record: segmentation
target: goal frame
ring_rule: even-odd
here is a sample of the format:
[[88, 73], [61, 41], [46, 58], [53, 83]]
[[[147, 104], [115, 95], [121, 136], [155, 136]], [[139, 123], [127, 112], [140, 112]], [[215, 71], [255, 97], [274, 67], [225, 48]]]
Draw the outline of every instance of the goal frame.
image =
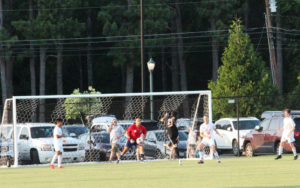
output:
[[209, 122], [212, 122], [212, 100], [211, 91], [209, 90], [198, 90], [194, 91], [184, 91], [162, 92], [155, 92], [133, 93], [122, 93], [100, 94], [92, 94], [70, 95], [47, 95], [25, 96], [13, 96], [12, 99], [12, 122], [13, 126], [14, 142], [13, 144], [14, 148], [14, 163], [13, 167], [18, 167], [19, 163], [17, 159], [19, 158], [18, 147], [17, 145], [18, 141], [17, 133], [16, 129], [17, 121], [17, 113], [16, 104], [17, 100], [28, 99], [50, 99], [71, 98], [93, 98], [98, 97], [96, 98], [109, 97], [124, 97], [145, 96], [156, 96], [177, 95], [182, 95], [187, 94], [185, 95], [200, 94], [207, 95], [208, 99], [208, 103], [209, 109], [208, 107]]

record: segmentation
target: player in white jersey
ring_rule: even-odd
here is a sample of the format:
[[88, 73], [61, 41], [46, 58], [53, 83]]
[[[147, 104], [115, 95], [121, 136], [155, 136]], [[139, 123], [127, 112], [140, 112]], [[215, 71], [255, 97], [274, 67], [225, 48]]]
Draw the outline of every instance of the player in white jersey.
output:
[[210, 123], [207, 115], [204, 115], [203, 119], [204, 123], [200, 126], [200, 135], [202, 138], [201, 142], [197, 149], [200, 150], [200, 160], [198, 163], [198, 164], [202, 164], [204, 163], [203, 156], [203, 148], [208, 145], [214, 154], [218, 161], [219, 164], [221, 162], [219, 157], [218, 153], [215, 148], [214, 134], [213, 131], [215, 131], [221, 138], [222, 136], [215, 128], [214, 124]]
[[62, 125], [62, 119], [57, 119], [56, 121], [56, 125], [53, 131], [54, 140], [54, 144], [55, 154], [50, 164], [50, 166], [53, 170], [55, 168], [54, 166], [55, 160], [56, 162], [56, 156], [58, 159], [58, 168], [64, 168], [62, 165], [61, 167], [62, 157], [63, 148], [62, 143], [62, 137], [64, 137], [64, 133], [63, 135], [61, 127]]
[[279, 148], [278, 155], [275, 159], [276, 160], [281, 159], [282, 157], [283, 147], [283, 143], [288, 142], [293, 152], [294, 156], [294, 160], [297, 160], [298, 158], [298, 157], [295, 146], [294, 145], [295, 139], [294, 137], [295, 123], [291, 117], [290, 114], [290, 109], [285, 109], [284, 111], [284, 115], [285, 117], [283, 121], [283, 131]]
[[110, 133], [111, 152], [110, 159], [111, 162], [116, 154], [117, 156], [117, 163], [119, 163], [120, 159], [120, 152], [119, 147], [117, 143], [118, 140], [125, 134], [125, 130], [119, 125], [118, 126], [117, 121], [115, 118], [112, 122], [112, 124], [108, 127], [107, 132], [108, 133]]

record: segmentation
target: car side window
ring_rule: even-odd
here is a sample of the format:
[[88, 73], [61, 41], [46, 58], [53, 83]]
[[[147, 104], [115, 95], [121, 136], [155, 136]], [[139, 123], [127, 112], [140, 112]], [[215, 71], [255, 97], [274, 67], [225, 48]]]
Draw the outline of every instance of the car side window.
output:
[[276, 118], [273, 118], [270, 123], [270, 125], [268, 129], [269, 130], [278, 130], [279, 128], [279, 121], [278, 120], [280, 119]]
[[215, 126], [216, 126], [216, 129], [222, 129], [222, 122], [224, 121], [218, 121]]
[[223, 124], [223, 129], [226, 130], [229, 128], [231, 128], [231, 124], [230, 121], [225, 121], [224, 126]]
[[29, 133], [27, 127], [23, 127], [21, 131], [20, 138], [21, 140], [23, 136], [24, 139], [24, 135], [26, 137], [29, 137]]
[[268, 126], [269, 128], [270, 119], [266, 119], [262, 121], [260, 125], [263, 129], [263, 130], [267, 130]]

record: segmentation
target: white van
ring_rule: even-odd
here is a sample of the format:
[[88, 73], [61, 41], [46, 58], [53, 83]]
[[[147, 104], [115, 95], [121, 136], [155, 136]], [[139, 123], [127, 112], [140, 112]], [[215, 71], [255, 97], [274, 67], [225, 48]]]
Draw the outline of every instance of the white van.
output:
[[[19, 155], [19, 159], [22, 161], [30, 161], [35, 164], [44, 163], [50, 163], [52, 158], [55, 153], [53, 143], [53, 130], [56, 124], [48, 123], [24, 123], [17, 125], [17, 136], [18, 140], [17, 143]], [[84, 161], [85, 155], [85, 148], [83, 143], [79, 139], [68, 137], [63, 137], [63, 162], [80, 162]], [[10, 127], [13, 125], [1, 125], [4, 126]], [[10, 137], [12, 137], [12, 130], [10, 133]]]

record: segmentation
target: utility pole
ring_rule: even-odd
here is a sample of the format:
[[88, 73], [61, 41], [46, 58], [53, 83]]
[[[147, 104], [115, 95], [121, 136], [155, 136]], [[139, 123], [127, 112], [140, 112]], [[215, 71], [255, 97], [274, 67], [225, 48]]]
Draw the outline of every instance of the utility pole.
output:
[[268, 39], [269, 52], [271, 69], [272, 75], [273, 85], [279, 88], [279, 84], [277, 74], [277, 65], [276, 61], [275, 52], [274, 44], [272, 30], [270, 14], [269, 5], [269, 0], [265, 0], [266, 10], [265, 18], [266, 24], [267, 33]]
[[141, 91], [143, 94], [144, 90], [144, 11], [143, 0], [140, 0], [140, 34], [141, 40], [140, 38], [141, 42], [141, 60], [140, 58], [141, 64]]

